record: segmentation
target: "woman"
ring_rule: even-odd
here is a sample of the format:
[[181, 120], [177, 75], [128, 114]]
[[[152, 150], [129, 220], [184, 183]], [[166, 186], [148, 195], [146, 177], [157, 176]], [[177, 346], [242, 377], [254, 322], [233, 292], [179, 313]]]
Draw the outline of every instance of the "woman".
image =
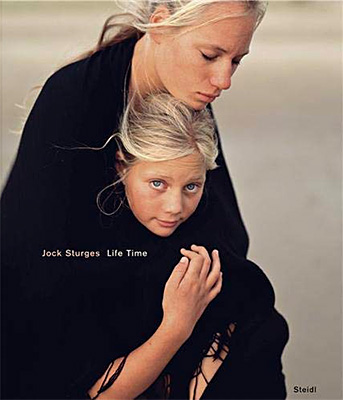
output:
[[[80, 346], [79, 353], [90, 344], [87, 340], [78, 342], [80, 325], [84, 325], [95, 337], [103, 335], [96, 320], [91, 325], [84, 312], [91, 301], [86, 295], [90, 260], [83, 258], [88, 250], [112, 249], [117, 243], [113, 238], [113, 222], [99, 215], [94, 199], [101, 189], [115, 180], [116, 173], [113, 168], [113, 156], [117, 149], [110, 146], [103, 152], [67, 152], [59, 148], [85, 145], [99, 148], [117, 128], [129, 93], [145, 96], [149, 91], [167, 91], [199, 111], [230, 85], [230, 79], [240, 60], [248, 50], [252, 34], [259, 18], [260, 3], [256, 1], [242, 2], [185, 1], [176, 3], [151, 4], [143, 3], [148, 20], [130, 20], [114, 39], [100, 45], [93, 55], [65, 67], [52, 76], [45, 85], [27, 121], [16, 160], [2, 197], [3, 261], [2, 279], [3, 307], [3, 356], [6, 366], [3, 370], [3, 397], [32, 398], [49, 398], [64, 397], [74, 376], [88, 376], [85, 367], [89, 366], [89, 374], [98, 379], [115, 355], [108, 352], [108, 341], [99, 341], [99, 355], [108, 354], [99, 364], [97, 374], [93, 369], [92, 359], [97, 359], [97, 354], [89, 354], [77, 367], [68, 365], [68, 354], [62, 351], [64, 337], [74, 338], [73, 343]], [[179, 231], [181, 246], [173, 246], [168, 265], [176, 264], [175, 249], [197, 243], [217, 249], [220, 243], [236, 265], [245, 264], [248, 240], [239, 212], [230, 179], [219, 144], [220, 152], [217, 162], [221, 167], [209, 174], [205, 215], [194, 214], [195, 221], [201, 225], [201, 231], [184, 224]], [[253, 395], [244, 387], [238, 388], [244, 374], [237, 372], [243, 365], [237, 349], [236, 372], [231, 387], [235, 396], [266, 397], [266, 385], [256, 380]], [[255, 318], [256, 332], [275, 331], [275, 323], [283, 334], [286, 330], [283, 320], [272, 317], [270, 312]], [[59, 249], [76, 249], [84, 255], [66, 259], [59, 258]], [[286, 340], [284, 336], [270, 355], [277, 363]], [[106, 271], [114, 261], [109, 257], [106, 262], [96, 263], [99, 271]], [[56, 258], [42, 257], [43, 250], [56, 251]], [[251, 368], [257, 365], [254, 357], [261, 354], [253, 351], [249, 356]], [[79, 321], [71, 324], [67, 313], [79, 314]], [[208, 396], [223, 396], [213, 384]], [[71, 305], [68, 300], [73, 297], [76, 286], [80, 297]], [[98, 278], [100, 287], [106, 287], [105, 273]], [[274, 379], [281, 379], [280, 364]], [[266, 371], [271, 362], [258, 371]], [[69, 322], [69, 335], [64, 334]], [[100, 298], [103, 293], [94, 289]], [[272, 389], [268, 395], [276, 397]], [[222, 367], [217, 374], [226, 372]], [[66, 378], [62, 385], [61, 374]], [[18, 365], [21, 371], [18, 378]]]

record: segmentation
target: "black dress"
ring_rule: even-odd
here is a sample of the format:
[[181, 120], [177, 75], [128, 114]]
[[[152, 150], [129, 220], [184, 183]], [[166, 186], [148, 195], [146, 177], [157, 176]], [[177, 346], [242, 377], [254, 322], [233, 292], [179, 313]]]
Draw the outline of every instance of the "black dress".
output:
[[[237, 322], [237, 328], [230, 349], [230, 354], [204, 393], [203, 398], [285, 398], [285, 388], [280, 357], [288, 338], [287, 323], [274, 309], [274, 293], [269, 281], [258, 267], [246, 259], [248, 239], [238, 208], [230, 177], [221, 150], [217, 162], [221, 167], [209, 173], [204, 194], [197, 211], [169, 238], [157, 237], [140, 224], [125, 205], [114, 217], [107, 217], [100, 213], [95, 201], [97, 194], [115, 179], [115, 143], [110, 143], [104, 151], [70, 150], [78, 146], [101, 147], [118, 126], [130, 77], [130, 64], [136, 39], [130, 39], [98, 52], [88, 58], [66, 66], [51, 76], [44, 86], [26, 122], [16, 160], [2, 195], [2, 303], [2, 398], [86, 398], [88, 390], [104, 372], [112, 360], [127, 354], [151, 337], [161, 321], [163, 288], [180, 256], [179, 249], [194, 243], [221, 250], [224, 279], [223, 290], [204, 312], [191, 337], [162, 372], [172, 378], [170, 398], [188, 398], [187, 383], [216, 332], [223, 331], [230, 322]], [[126, 250], [147, 251], [147, 256], [134, 256]], [[111, 257], [112, 249], [123, 250], [124, 257]], [[42, 257], [44, 251], [56, 251], [56, 257]], [[106, 204], [111, 208], [116, 199], [110, 197]], [[232, 378], [230, 385], [225, 370]]]

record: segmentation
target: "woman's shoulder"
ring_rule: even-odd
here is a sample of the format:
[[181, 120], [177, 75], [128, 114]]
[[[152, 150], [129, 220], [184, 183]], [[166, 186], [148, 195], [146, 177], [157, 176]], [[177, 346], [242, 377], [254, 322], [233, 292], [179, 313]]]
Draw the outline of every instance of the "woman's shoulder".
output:
[[132, 38], [117, 43], [97, 51], [90, 55], [67, 64], [60, 68], [49, 76], [44, 86], [45, 87], [56, 91], [61, 90], [70, 93], [78, 92], [83, 93], [88, 91], [89, 93], [117, 88], [122, 89], [124, 82], [126, 73], [130, 64], [136, 39]]
[[64, 93], [69, 95], [76, 94], [82, 94], [87, 90], [91, 89], [95, 85], [105, 78], [107, 74], [106, 68], [106, 64], [104, 61], [104, 57], [100, 53], [78, 60], [74, 61], [63, 66], [51, 74], [47, 79], [43, 87], [44, 91], [50, 91], [55, 94]]
[[252, 358], [256, 357], [263, 352], [267, 358], [267, 354], [272, 357], [280, 357], [289, 339], [289, 327], [285, 318], [273, 307], [268, 313], [258, 314], [249, 322], [249, 328], [244, 333], [245, 340], [243, 341], [245, 348], [244, 352], [247, 358]]

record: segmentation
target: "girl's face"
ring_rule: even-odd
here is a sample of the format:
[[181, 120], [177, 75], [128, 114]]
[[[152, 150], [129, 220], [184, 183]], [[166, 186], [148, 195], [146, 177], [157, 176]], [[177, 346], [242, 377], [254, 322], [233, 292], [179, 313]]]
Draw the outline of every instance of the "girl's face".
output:
[[139, 162], [130, 168], [124, 180], [126, 196], [131, 209], [136, 218], [147, 228], [156, 235], [166, 237], [172, 234], [177, 228], [181, 224], [191, 216], [196, 209], [200, 201], [203, 191], [206, 175], [206, 170], [203, 161], [198, 152], [194, 154], [170, 161], [152, 162]]
[[[252, 15], [241, 17], [231, 17], [196, 28], [187, 32], [188, 28], [184, 28], [174, 35], [160, 34], [156, 36], [155, 68], [156, 80], [161, 88], [166, 90], [175, 97], [183, 101], [194, 109], [202, 109], [220, 95], [222, 91], [230, 88], [232, 77], [244, 55], [248, 54], [250, 45], [256, 22], [256, 16], [253, 12]], [[224, 2], [210, 6], [198, 23], [220, 17], [218, 16], [245, 11], [241, 2]]]

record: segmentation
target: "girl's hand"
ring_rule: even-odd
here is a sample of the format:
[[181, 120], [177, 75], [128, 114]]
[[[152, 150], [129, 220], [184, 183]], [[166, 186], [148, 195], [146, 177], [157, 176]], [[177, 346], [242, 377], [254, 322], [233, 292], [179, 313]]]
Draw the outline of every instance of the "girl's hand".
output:
[[183, 256], [172, 272], [165, 286], [162, 304], [164, 315], [162, 324], [166, 325], [170, 331], [186, 339], [190, 336], [197, 322], [210, 302], [217, 296], [221, 289], [222, 285], [222, 277], [220, 260], [218, 250], [213, 250], [211, 259], [205, 247], [192, 245], [191, 250], [181, 249], [181, 253]]

